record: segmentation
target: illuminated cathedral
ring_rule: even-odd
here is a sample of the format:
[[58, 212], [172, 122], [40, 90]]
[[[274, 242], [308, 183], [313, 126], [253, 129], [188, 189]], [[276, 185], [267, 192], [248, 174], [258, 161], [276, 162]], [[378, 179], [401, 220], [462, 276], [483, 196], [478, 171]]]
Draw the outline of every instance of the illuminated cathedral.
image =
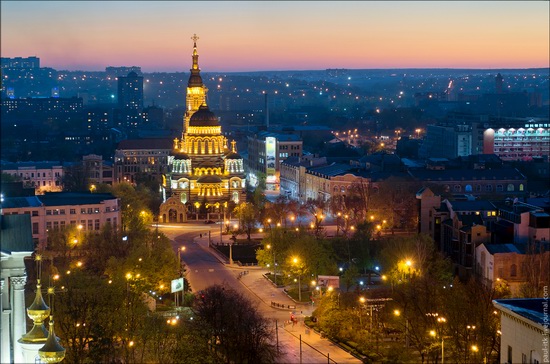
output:
[[195, 34], [192, 38], [193, 44], [192, 66], [187, 86], [186, 101], [186, 108], [182, 137], [174, 139], [173, 149], [168, 158], [168, 172], [163, 179], [163, 193], [165, 201], [160, 208], [160, 222], [184, 222], [187, 218], [187, 213], [222, 213], [227, 206], [237, 204], [245, 199], [245, 188], [246, 182], [243, 162], [243, 158], [236, 152], [236, 141], [231, 141], [231, 148], [228, 148], [228, 140], [222, 133], [218, 118], [209, 108], [207, 104], [207, 89], [202, 81], [198, 60], [197, 43], [198, 38]]

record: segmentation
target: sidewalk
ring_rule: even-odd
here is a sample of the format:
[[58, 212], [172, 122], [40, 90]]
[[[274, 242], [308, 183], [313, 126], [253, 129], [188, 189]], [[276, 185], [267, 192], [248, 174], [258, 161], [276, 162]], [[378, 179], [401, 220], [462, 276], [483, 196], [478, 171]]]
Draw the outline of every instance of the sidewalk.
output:
[[[280, 288], [276, 287], [273, 283], [263, 276], [268, 270], [262, 267], [254, 266], [240, 266], [236, 264], [230, 265], [227, 258], [213, 249], [208, 247], [208, 236], [198, 237], [193, 240], [207, 249], [223, 264], [232, 269], [242, 272], [247, 271], [247, 274], [241, 275], [240, 282], [267, 306], [283, 312], [294, 312], [298, 319], [298, 323], [294, 325], [281, 320], [278, 324], [281, 345], [287, 349], [283, 359], [285, 363], [298, 363], [300, 343], [301, 338], [303, 357], [302, 363], [318, 363], [322, 362], [339, 363], [361, 363], [361, 361], [325, 338], [321, 338], [319, 334], [304, 325], [304, 318], [311, 315], [316, 307], [309, 304], [297, 303], [293, 300]], [[272, 306], [272, 302], [287, 306], [295, 306], [294, 309], [279, 308]], [[222, 235], [222, 242], [229, 242], [230, 235]], [[211, 237], [211, 241], [219, 241], [219, 234]], [[262, 236], [260, 234], [253, 234], [253, 238]]]

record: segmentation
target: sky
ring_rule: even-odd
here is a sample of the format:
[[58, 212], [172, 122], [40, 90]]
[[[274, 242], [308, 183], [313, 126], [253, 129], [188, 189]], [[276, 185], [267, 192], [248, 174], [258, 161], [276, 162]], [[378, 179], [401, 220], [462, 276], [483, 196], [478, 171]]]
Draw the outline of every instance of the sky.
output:
[[109, 66], [140, 66], [144, 72], [189, 72], [193, 43], [191, 37], [196, 33], [200, 68], [205, 72], [227, 72], [281, 70], [313, 70], [331, 68], [363, 69], [422, 68], [532, 68], [549, 67], [550, 1], [257, 1], [11, 1], [1, 0], [1, 35], [0, 52], [2, 57], [40, 56], [41, 66], [64, 70], [100, 71]]

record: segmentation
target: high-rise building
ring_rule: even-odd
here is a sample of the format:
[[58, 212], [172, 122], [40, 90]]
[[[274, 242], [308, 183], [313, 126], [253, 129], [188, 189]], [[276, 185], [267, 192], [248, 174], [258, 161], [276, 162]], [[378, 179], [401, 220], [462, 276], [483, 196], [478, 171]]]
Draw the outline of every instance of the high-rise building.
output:
[[124, 109], [130, 109], [139, 110], [143, 109], [143, 77], [138, 75], [132, 71], [125, 77], [118, 77], [118, 104], [119, 108]]
[[119, 123], [122, 127], [133, 128], [137, 128], [140, 123], [141, 115], [143, 108], [143, 77], [136, 74], [136, 72], [132, 71], [125, 77], [118, 77], [118, 97], [119, 119]]
[[231, 149], [228, 148], [227, 139], [222, 133], [218, 117], [209, 108], [206, 101], [207, 89], [204, 85], [200, 73], [196, 42], [199, 38], [195, 35], [192, 39], [194, 41], [191, 72], [188, 83], [186, 97], [186, 112], [184, 116], [184, 127], [181, 139], [174, 139], [173, 149], [168, 158], [169, 171], [165, 177], [164, 189], [165, 197], [170, 196], [160, 207], [161, 222], [182, 222], [186, 220], [188, 211], [199, 213], [217, 213], [218, 219], [222, 211], [230, 202], [236, 204], [245, 200], [245, 187], [246, 181], [242, 157], [236, 151], [235, 141], [231, 141]]

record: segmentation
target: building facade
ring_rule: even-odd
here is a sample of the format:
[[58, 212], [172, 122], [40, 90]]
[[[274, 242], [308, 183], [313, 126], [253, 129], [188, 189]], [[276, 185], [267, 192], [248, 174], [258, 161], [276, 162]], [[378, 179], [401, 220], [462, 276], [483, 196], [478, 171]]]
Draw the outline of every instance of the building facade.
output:
[[252, 183], [257, 180], [259, 174], [265, 175], [266, 181], [266, 189], [271, 190], [279, 190], [281, 186], [280, 173], [280, 166], [283, 161], [290, 157], [301, 157], [303, 152], [303, 142], [300, 137], [294, 134], [285, 134], [264, 131], [247, 137], [248, 150], [248, 158], [247, 162], [249, 177]]
[[61, 184], [64, 174], [64, 169], [62, 163], [55, 161], [29, 162], [19, 162], [15, 163], [2, 161], [0, 168], [2, 173], [6, 173], [23, 182], [23, 186], [26, 188], [34, 188], [36, 194], [43, 194], [46, 192], [58, 192], [63, 190], [62, 183]]
[[32, 230], [32, 237], [35, 243], [43, 247], [47, 240], [47, 231], [54, 229], [61, 229], [72, 225], [77, 226], [81, 225], [81, 232], [99, 232], [107, 222], [116, 228], [121, 223], [121, 215], [119, 199], [110, 194], [66, 192], [51, 192], [40, 196], [22, 197], [4, 197], [2, 204], [2, 215], [20, 215], [25, 214], [31, 216]]
[[167, 169], [168, 161], [168, 157], [172, 148], [172, 142], [170, 139], [158, 138], [150, 138], [148, 139], [136, 139], [124, 140], [119, 143], [115, 151], [114, 164], [114, 182], [118, 183], [122, 182], [137, 183], [139, 179], [155, 180], [162, 181], [162, 178]]
[[500, 311], [501, 316], [500, 363], [514, 364], [517, 363], [543, 363], [548, 360], [548, 310], [546, 307], [546, 316], [545, 318], [544, 307], [548, 305], [548, 299], [540, 298], [535, 298], [531, 299], [501, 299], [493, 301], [493, 305]]
[[163, 179], [164, 202], [160, 208], [160, 221], [167, 222], [181, 222], [186, 221], [188, 212], [219, 212], [231, 202], [235, 204], [245, 200], [246, 179], [244, 171], [243, 158], [237, 153], [235, 140], [231, 142], [231, 148], [228, 148], [228, 140], [223, 134], [218, 118], [209, 108], [206, 101], [207, 88], [204, 86], [200, 72], [196, 42], [199, 37], [193, 36], [194, 41], [191, 72], [187, 86], [186, 101], [186, 112], [184, 118], [184, 129], [181, 138], [175, 138], [170, 152], [167, 158], [168, 170]]

